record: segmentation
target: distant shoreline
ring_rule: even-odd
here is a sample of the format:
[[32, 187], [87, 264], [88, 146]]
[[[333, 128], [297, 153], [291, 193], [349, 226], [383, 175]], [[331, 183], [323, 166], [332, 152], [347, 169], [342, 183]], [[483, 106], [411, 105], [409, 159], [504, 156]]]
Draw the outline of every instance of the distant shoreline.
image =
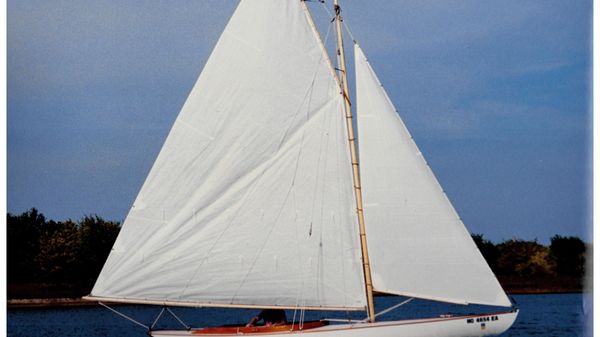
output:
[[[46, 298], [42, 299], [7, 299], [7, 309], [50, 309], [57, 308], [80, 307], [98, 306], [97, 302], [84, 300], [80, 298]], [[530, 295], [553, 294], [582, 293], [582, 291], [558, 291], [550, 289], [533, 289], [525, 291], [520, 289], [515, 291], [509, 292], [510, 295]], [[116, 305], [120, 305], [117, 302]]]

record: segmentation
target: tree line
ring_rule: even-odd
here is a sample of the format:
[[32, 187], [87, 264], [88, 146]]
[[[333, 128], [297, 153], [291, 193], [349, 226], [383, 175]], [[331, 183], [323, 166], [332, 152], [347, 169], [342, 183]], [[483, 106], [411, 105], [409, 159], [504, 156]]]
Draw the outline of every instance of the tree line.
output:
[[[49, 220], [34, 208], [19, 215], [7, 214], [7, 277], [9, 298], [82, 296], [89, 293], [109, 253], [121, 227], [119, 222], [107, 221], [96, 215], [85, 216], [78, 221], [59, 221]], [[512, 239], [497, 244], [485, 239], [483, 235], [477, 234], [472, 236], [482, 254], [505, 288], [521, 288], [528, 291], [544, 288], [548, 291], [581, 290], [582, 278], [585, 272], [587, 252], [589, 248], [580, 238], [555, 235], [550, 240], [550, 246], [545, 246], [535, 241]]]
[[495, 244], [488, 240], [484, 239], [483, 235], [478, 234], [472, 236], [477, 246], [495, 274], [501, 276], [514, 276], [529, 277], [568, 276], [580, 278], [584, 276], [586, 263], [587, 249], [586, 245], [580, 238], [556, 235], [551, 238], [549, 246], [545, 246], [537, 242], [537, 240], [531, 241], [516, 239], [507, 240], [499, 244]]
[[549, 246], [542, 245], [536, 240], [531, 241], [518, 239], [512, 239], [496, 244], [484, 239], [483, 235], [478, 234], [472, 236], [482, 254], [499, 280], [504, 289], [510, 293], [538, 293], [561, 292], [580, 292], [584, 290], [586, 274], [586, 266], [591, 265], [586, 259], [592, 259], [592, 244], [587, 244], [577, 237], [556, 235], [551, 237]]
[[89, 293], [105, 261], [120, 230], [120, 222], [106, 221], [97, 215], [84, 217], [78, 221], [67, 220], [59, 221], [49, 220], [34, 208], [19, 215], [7, 214], [7, 266], [8, 298], [47, 297], [59, 297], [80, 296]]

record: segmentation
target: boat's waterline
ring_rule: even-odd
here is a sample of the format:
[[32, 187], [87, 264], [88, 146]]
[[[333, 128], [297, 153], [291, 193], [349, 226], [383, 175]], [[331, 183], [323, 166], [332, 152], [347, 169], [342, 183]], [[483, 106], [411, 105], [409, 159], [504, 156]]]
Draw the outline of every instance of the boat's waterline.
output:
[[151, 331], [152, 336], [172, 337], [181, 336], [228, 336], [251, 335], [286, 336], [293, 334], [317, 334], [322, 337], [340, 336], [345, 337], [363, 337], [367, 336], [390, 337], [431, 337], [435, 336], [456, 337], [473, 337], [498, 335], [506, 331], [514, 322], [518, 314], [518, 310], [510, 312], [487, 314], [445, 317], [425, 319], [390, 321], [371, 323], [360, 323], [328, 325], [311, 329], [278, 331], [257, 329], [251, 332], [245, 332], [241, 329], [231, 328], [218, 333], [213, 330], [209, 331], [202, 329]]

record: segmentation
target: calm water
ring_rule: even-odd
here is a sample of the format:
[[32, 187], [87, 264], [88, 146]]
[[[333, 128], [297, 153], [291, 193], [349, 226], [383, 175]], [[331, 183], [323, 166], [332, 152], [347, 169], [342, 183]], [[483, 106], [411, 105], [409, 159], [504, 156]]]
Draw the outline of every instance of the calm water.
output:
[[[86, 307], [69, 309], [9, 310], [7, 320], [8, 336], [69, 336], [73, 337], [112, 336], [147, 336], [145, 330], [101, 307]], [[558, 295], [518, 295], [514, 297], [521, 311], [515, 324], [504, 336], [518, 337], [527, 336], [562, 337], [591, 336], [591, 304], [582, 294], [560, 294]], [[245, 322], [257, 312], [253, 310], [197, 309], [171, 308], [175, 313], [188, 324], [195, 326], [204, 326], [239, 323]], [[416, 300], [382, 317], [387, 320], [434, 316], [444, 313], [467, 313], [489, 311], [477, 306], [446, 305]], [[118, 310], [150, 326], [162, 308], [138, 306], [119, 306]], [[359, 317], [355, 314], [341, 313], [324, 313], [308, 312], [306, 319]], [[400, 298], [393, 297], [376, 298], [378, 311], [400, 302]], [[167, 314], [159, 320], [157, 327], [168, 328], [177, 328], [181, 327], [177, 321]], [[287, 311], [288, 320], [292, 319], [294, 311]]]

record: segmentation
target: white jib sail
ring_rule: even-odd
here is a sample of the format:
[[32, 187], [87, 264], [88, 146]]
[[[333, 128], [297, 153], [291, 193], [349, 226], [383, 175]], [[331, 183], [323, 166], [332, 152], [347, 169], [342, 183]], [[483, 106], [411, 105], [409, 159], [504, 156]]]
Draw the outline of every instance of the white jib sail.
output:
[[309, 26], [301, 1], [262, 0], [241, 2], [224, 31], [178, 117], [123, 225], [121, 232], [92, 292], [91, 296], [137, 301], [167, 301], [171, 303], [207, 305], [264, 306], [364, 309], [365, 299], [352, 182], [352, 177], [340, 90], [318, 38]]
[[510, 306], [510, 302], [427, 164], [360, 48], [356, 44], [355, 49], [357, 100], [357, 119], [359, 142], [360, 166], [367, 235], [374, 287], [377, 291], [414, 297], [450, 302]]

